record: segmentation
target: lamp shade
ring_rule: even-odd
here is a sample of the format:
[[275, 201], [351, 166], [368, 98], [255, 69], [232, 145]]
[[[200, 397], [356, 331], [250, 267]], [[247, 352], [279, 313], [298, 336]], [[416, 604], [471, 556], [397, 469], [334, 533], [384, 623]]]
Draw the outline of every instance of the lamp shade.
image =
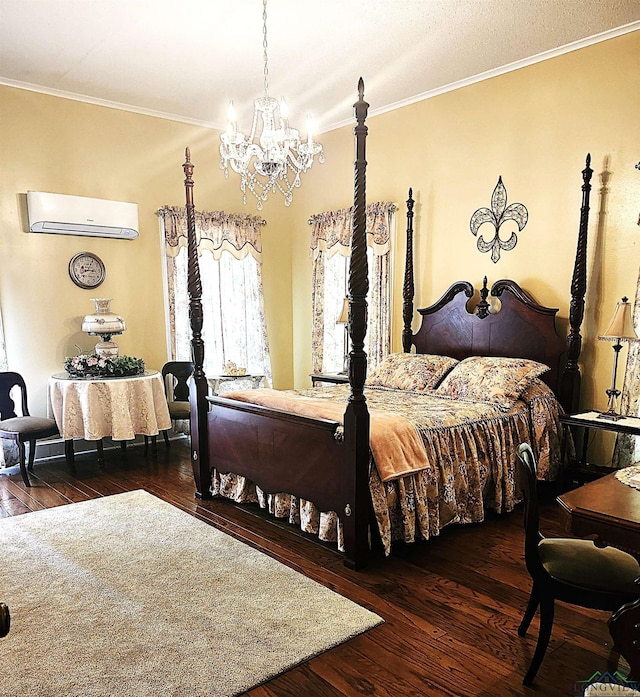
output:
[[127, 328], [124, 319], [110, 310], [111, 298], [93, 298], [92, 300], [95, 304], [95, 313], [85, 316], [82, 323], [82, 330], [90, 335], [98, 336], [101, 340], [95, 345], [95, 354], [101, 357], [113, 357], [118, 355], [118, 347], [115, 343], [111, 341], [113, 335], [119, 335]]
[[86, 315], [83, 319], [82, 326], [82, 331], [89, 333], [91, 335], [113, 335], [120, 334], [127, 328], [124, 319], [120, 316], [110, 311], [110, 305], [111, 299], [103, 298], [91, 298], [96, 306], [95, 314]]
[[614, 315], [606, 331], [598, 337], [600, 340], [617, 341], [633, 341], [639, 339], [634, 328], [631, 316], [631, 306], [626, 297], [623, 297], [621, 301], [617, 303]]
[[344, 297], [342, 308], [339, 316], [337, 320], [336, 319], [336, 324], [348, 324], [349, 303], [349, 299]]

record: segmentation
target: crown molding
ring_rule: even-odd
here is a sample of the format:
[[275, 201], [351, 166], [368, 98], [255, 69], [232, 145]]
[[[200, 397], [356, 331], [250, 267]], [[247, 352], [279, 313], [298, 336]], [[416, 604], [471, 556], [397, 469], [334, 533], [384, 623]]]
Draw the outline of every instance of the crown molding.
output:
[[[453, 91], [544, 61], [632, 32], [640, 29], [640, 21], [636, 21], [523, 59], [413, 96], [381, 107], [370, 109], [369, 118], [401, 108]], [[88, 96], [10, 79], [0, 76], [0, 84], [11, 87], [95, 105], [183, 123], [208, 129], [223, 130], [226, 126], [187, 117]], [[352, 117], [328, 125], [318, 131], [318, 135], [352, 125]]]

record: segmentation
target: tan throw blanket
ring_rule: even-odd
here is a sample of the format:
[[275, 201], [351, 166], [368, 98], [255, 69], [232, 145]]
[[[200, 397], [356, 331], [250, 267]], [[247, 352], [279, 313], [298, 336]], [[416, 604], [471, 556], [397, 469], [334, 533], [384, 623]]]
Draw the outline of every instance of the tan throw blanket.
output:
[[[402, 416], [382, 411], [370, 410], [370, 446], [381, 480], [388, 481], [430, 467], [425, 448], [416, 426]], [[221, 396], [227, 398], [263, 406], [307, 417], [332, 420], [342, 424], [346, 407], [344, 403], [298, 396], [290, 393], [271, 389], [256, 389], [228, 392]]]

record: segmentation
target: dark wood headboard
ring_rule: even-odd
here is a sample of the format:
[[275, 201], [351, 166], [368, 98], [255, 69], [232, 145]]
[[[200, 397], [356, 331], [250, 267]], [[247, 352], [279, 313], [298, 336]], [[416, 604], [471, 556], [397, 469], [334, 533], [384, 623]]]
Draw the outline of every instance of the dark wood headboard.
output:
[[[421, 324], [416, 334], [412, 332], [414, 289], [413, 246], [413, 212], [414, 202], [411, 188], [407, 202], [407, 240], [403, 294], [403, 351], [408, 352], [415, 346], [416, 352], [451, 356], [460, 360], [475, 355], [529, 358], [549, 366], [550, 371], [541, 377], [553, 389], [566, 412], [578, 411], [581, 379], [578, 363], [582, 340], [580, 329], [584, 314], [584, 300], [586, 292], [586, 265], [588, 218], [592, 171], [590, 164], [591, 155], [587, 155], [585, 168], [582, 172], [582, 206], [571, 288], [569, 311], [570, 334], [565, 338], [558, 336], [554, 320], [559, 309], [540, 305], [514, 281], [505, 279], [496, 281], [488, 290], [486, 276], [479, 292], [480, 300], [474, 308], [469, 306], [475, 291], [471, 283], [464, 281], [455, 282], [435, 304], [417, 311], [421, 316]], [[497, 313], [487, 299], [489, 295], [500, 300]]]
[[499, 298], [501, 305], [499, 312], [491, 314], [487, 300], [488, 291], [485, 278], [480, 294], [481, 300], [474, 308], [468, 310], [468, 304], [474, 295], [474, 289], [469, 282], [459, 282], [452, 285], [442, 297], [432, 306], [417, 310], [422, 317], [421, 327], [411, 340], [417, 352], [448, 355], [459, 360], [471, 356], [491, 356], [524, 357], [550, 366], [550, 371], [541, 377], [553, 390], [557, 390], [567, 341], [558, 335], [555, 325], [555, 317], [558, 309], [541, 306], [514, 281], [503, 279], [494, 283], [491, 288], [491, 296]]

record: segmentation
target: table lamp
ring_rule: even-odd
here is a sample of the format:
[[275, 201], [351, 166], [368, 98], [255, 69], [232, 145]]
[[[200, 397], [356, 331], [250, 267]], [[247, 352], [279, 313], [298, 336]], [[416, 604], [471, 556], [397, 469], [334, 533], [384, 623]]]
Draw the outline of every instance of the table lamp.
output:
[[337, 324], [344, 324], [344, 345], [343, 370], [338, 374], [347, 374], [348, 370], [348, 362], [349, 358], [348, 353], [348, 332], [349, 310], [349, 299], [345, 296], [341, 311], [336, 323]]
[[617, 369], [620, 350], [622, 349], [622, 342], [630, 342], [638, 340], [631, 317], [631, 307], [627, 297], [623, 297], [617, 304], [614, 315], [605, 333], [599, 336], [598, 340], [612, 341], [615, 354], [611, 387], [606, 392], [608, 399], [607, 411], [600, 414], [598, 418], [605, 418], [613, 420], [618, 420], [626, 417], [616, 412], [616, 402], [621, 393], [616, 387], [617, 377]]
[[124, 320], [121, 316], [115, 314], [110, 311], [111, 298], [93, 298], [91, 299], [95, 304], [95, 314], [90, 314], [85, 316], [82, 323], [82, 331], [86, 332], [91, 335], [100, 337], [100, 341], [95, 345], [95, 352], [99, 357], [106, 358], [118, 356], [118, 346], [111, 340], [112, 336], [121, 334], [126, 328]]

